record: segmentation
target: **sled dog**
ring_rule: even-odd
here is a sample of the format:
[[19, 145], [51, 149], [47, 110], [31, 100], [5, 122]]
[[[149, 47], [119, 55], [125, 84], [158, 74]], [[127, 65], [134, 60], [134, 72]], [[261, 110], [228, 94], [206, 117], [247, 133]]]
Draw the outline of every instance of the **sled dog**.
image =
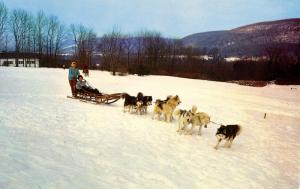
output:
[[140, 92], [137, 94], [136, 101], [137, 99], [136, 105], [135, 109], [136, 107], [136, 113], [141, 114], [142, 114], [143, 108], [143, 98], [144, 96], [142, 92]]
[[153, 100], [152, 96], [143, 96], [142, 101], [142, 109], [141, 107], [142, 113], [145, 113], [146, 115], [147, 111], [147, 107], [151, 105], [152, 105], [152, 100]]
[[227, 126], [221, 125], [218, 129], [216, 133], [217, 141], [217, 143], [215, 147], [213, 148], [218, 149], [219, 145], [219, 144], [222, 140], [226, 140], [226, 142], [224, 146], [230, 148], [235, 137], [240, 134], [242, 127], [239, 125], [225, 125]]
[[207, 128], [207, 124], [210, 123], [210, 117], [207, 113], [203, 112], [197, 112], [197, 108], [198, 107], [194, 106], [192, 108], [192, 117], [190, 121], [190, 122], [192, 125], [189, 131], [189, 134], [192, 134], [194, 127], [199, 126], [198, 135], [201, 135], [201, 130], [203, 125], [206, 129]]
[[169, 122], [171, 122], [173, 117], [172, 116], [173, 113], [176, 107], [181, 103], [180, 99], [177, 94], [176, 96], [169, 96], [165, 99], [167, 100], [156, 100], [154, 108], [153, 120], [155, 117], [156, 114], [159, 121], [162, 113], [164, 116], [164, 121]]
[[182, 134], [182, 132], [186, 132], [186, 128], [190, 123], [192, 118], [192, 114], [191, 110], [188, 111], [186, 110], [179, 109], [174, 112], [175, 117], [178, 117], [178, 127], [177, 132], [180, 134]]
[[137, 97], [131, 96], [129, 94], [125, 93], [123, 95], [122, 93], [122, 98], [124, 98], [125, 99], [123, 109], [123, 110], [125, 113], [127, 109], [128, 112], [132, 112], [130, 111], [135, 108], [137, 104]]

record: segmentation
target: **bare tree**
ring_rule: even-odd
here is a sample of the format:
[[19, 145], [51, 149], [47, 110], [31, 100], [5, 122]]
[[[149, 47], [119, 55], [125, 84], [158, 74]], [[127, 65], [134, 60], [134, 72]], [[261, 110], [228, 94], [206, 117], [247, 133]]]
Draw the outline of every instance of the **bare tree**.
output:
[[95, 32], [91, 29], [90, 30], [89, 28], [87, 37], [86, 42], [86, 56], [88, 59], [87, 63], [90, 68], [91, 66], [92, 60], [92, 56], [94, 52], [96, 49], [96, 44], [97, 36]]
[[27, 25], [29, 18], [29, 14], [25, 10], [19, 9], [14, 9], [11, 14], [10, 17], [10, 28], [12, 32], [14, 38], [16, 55], [16, 65], [18, 68], [18, 61], [19, 53], [24, 51], [26, 40]]
[[70, 26], [70, 30], [72, 34], [74, 42], [74, 53], [75, 59], [76, 57], [78, 53], [77, 54], [78, 42], [78, 37], [77, 26], [75, 24], [71, 24]]
[[119, 64], [122, 52], [124, 47], [123, 45], [121, 32], [115, 27], [114, 27], [112, 32], [108, 34], [105, 34], [102, 38], [100, 48], [102, 54], [105, 62], [105, 64], [109, 66], [109, 70], [112, 71], [113, 75], [115, 75]]
[[[39, 54], [43, 53], [45, 58], [46, 58], [47, 65], [50, 66], [57, 67], [57, 59], [58, 55], [60, 52], [62, 47], [62, 43], [67, 34], [65, 26], [62, 24], [56, 16], [43, 16], [45, 15], [41, 12], [40, 12], [37, 17], [37, 24], [36, 22], [37, 28], [37, 38], [39, 50]], [[44, 23], [45, 25], [44, 27], [40, 24]]]
[[8, 48], [9, 42], [10, 40], [11, 42], [11, 35], [10, 37], [9, 33], [5, 33], [4, 40], [4, 49], [6, 52], [9, 51], [9, 46]]
[[91, 62], [91, 58], [93, 51], [94, 53], [95, 47], [96, 37], [97, 37], [94, 31], [90, 28], [88, 28], [82, 25], [76, 25], [72, 24], [70, 27], [71, 33], [72, 33], [75, 46], [74, 49], [75, 58], [78, 59], [79, 59], [79, 64], [80, 66], [85, 65], [89, 65]]
[[143, 31], [142, 31], [138, 33], [137, 32], [134, 44], [136, 46], [134, 47], [136, 50], [136, 54], [135, 52], [137, 59], [137, 65], [140, 66], [143, 64], [143, 60], [144, 58], [143, 54], [144, 54], [143, 38], [144, 34], [143, 36]]
[[165, 49], [164, 54], [169, 71], [171, 75], [176, 71], [175, 64], [178, 59], [181, 59], [181, 54], [180, 50], [182, 49], [182, 44], [180, 40], [178, 39], [168, 39], [170, 40], [166, 40], [166, 45]]
[[53, 55], [54, 51], [54, 46], [55, 48], [54, 42], [57, 31], [59, 27], [59, 23], [58, 18], [54, 16], [50, 16], [49, 18], [48, 16], [46, 28], [47, 33], [46, 38], [46, 55], [50, 57]]
[[124, 49], [125, 52], [127, 57], [126, 64], [127, 68], [127, 72], [129, 72], [130, 68], [130, 57], [133, 52], [134, 48], [134, 39], [130, 34], [125, 36], [123, 41]]
[[39, 11], [37, 14], [35, 23], [36, 27], [36, 33], [37, 49], [39, 54], [39, 58], [41, 59], [44, 49], [45, 44], [46, 28], [46, 23], [47, 19], [43, 11]]
[[8, 10], [6, 6], [5, 7], [4, 3], [0, 2], [0, 43], [1, 47], [4, 41], [4, 35], [6, 31], [7, 27], [8, 19]]
[[62, 43], [67, 34], [65, 26], [62, 24], [58, 24], [56, 33], [54, 39], [54, 46], [55, 44], [54, 51], [54, 56], [55, 66], [57, 66], [57, 57], [61, 50], [63, 44]]
[[25, 39], [24, 52], [34, 52], [35, 46], [35, 38], [34, 40], [35, 34], [35, 27], [34, 18], [29, 12], [27, 18], [27, 19], [25, 23]]
[[147, 31], [147, 30], [142, 32], [143, 43], [144, 51], [148, 66], [155, 70], [156, 68], [160, 57], [164, 57], [160, 55], [163, 51], [164, 45], [164, 40], [159, 32], [153, 31]]
[[[33, 15], [31, 13], [27, 13], [26, 21], [24, 22], [25, 26], [24, 39], [24, 43], [22, 52], [29, 53], [30, 53], [34, 52], [36, 47], [35, 38], [35, 21]], [[27, 59], [25, 59], [24, 66], [27, 67]]]

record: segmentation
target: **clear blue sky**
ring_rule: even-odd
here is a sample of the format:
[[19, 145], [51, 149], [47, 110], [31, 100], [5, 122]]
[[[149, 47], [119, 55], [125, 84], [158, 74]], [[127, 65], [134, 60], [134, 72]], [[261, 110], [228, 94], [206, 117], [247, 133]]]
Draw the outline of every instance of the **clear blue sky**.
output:
[[163, 35], [171, 37], [183, 37], [190, 34], [207, 31], [230, 29], [236, 27], [262, 21], [290, 18], [300, 18], [300, 0], [2, 0], [9, 9], [20, 8], [30, 11], [34, 13], [40, 10], [44, 10], [48, 14], [52, 14], [58, 16], [60, 20], [67, 24], [83, 24], [93, 28], [98, 35], [111, 31], [114, 25], [119, 27], [123, 33], [134, 32], [144, 29], [160, 31]]

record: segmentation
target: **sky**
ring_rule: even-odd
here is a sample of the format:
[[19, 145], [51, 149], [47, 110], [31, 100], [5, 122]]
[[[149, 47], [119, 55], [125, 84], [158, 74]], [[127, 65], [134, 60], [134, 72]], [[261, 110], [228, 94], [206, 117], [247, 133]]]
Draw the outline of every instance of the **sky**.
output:
[[33, 13], [43, 10], [46, 14], [58, 16], [61, 21], [67, 25], [74, 24], [82, 24], [88, 27], [92, 27], [96, 33], [100, 36], [108, 32], [112, 31], [113, 27], [117, 27], [122, 33], [132, 33], [147, 29], [161, 32], [165, 36], [170, 37], [181, 38], [194, 33], [209, 31], [233, 29], [233, 28], [257, 22], [291, 18], [300, 18], [300, 0], [1, 0], [10, 10], [19, 8], [27, 10]]

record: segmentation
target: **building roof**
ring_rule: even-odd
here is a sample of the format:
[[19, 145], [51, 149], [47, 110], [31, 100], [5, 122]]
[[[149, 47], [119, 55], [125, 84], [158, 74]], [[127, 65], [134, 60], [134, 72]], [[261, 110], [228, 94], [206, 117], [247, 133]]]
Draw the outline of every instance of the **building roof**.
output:
[[32, 58], [32, 59], [35, 58], [39, 58], [39, 55], [36, 53], [18, 53], [18, 54], [15, 52], [0, 52], [0, 59], [16, 58], [29, 58], [27, 59]]

